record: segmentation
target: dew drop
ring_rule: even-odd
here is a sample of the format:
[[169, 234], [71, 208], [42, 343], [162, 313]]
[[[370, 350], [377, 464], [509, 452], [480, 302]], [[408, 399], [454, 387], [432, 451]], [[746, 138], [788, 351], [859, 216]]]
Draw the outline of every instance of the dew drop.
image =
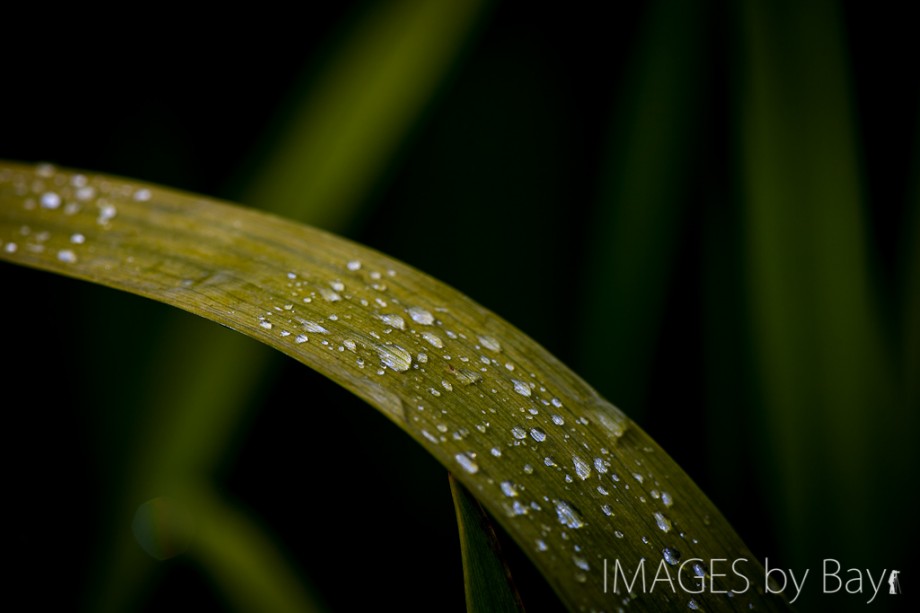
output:
[[57, 256], [58, 260], [65, 263], [74, 263], [78, 260], [75, 254], [72, 250], [66, 249], [58, 251]]
[[597, 420], [608, 432], [615, 441], [623, 436], [626, 428], [626, 423], [624, 419], [613, 406], [606, 403], [599, 406], [597, 411], [595, 411], [595, 416]]
[[526, 439], [527, 435], [526, 431], [522, 428], [518, 426], [513, 426], [511, 432], [515, 439], [521, 440]]
[[555, 500], [554, 503], [558, 520], [564, 526], [574, 529], [582, 528], [585, 524], [579, 512], [571, 505], [567, 502], [562, 500]]
[[349, 271], [355, 271], [360, 270], [362, 265], [360, 261], [358, 260], [351, 260], [353, 261], [349, 261], [346, 265]]
[[435, 334], [427, 331], [421, 334], [422, 338], [428, 342], [428, 343], [437, 348], [443, 348], [443, 342], [441, 338]]
[[482, 375], [475, 371], [467, 369], [459, 369], [454, 372], [454, 374], [460, 384], [465, 386], [477, 383], [482, 380]]
[[664, 532], [669, 532], [672, 527], [671, 521], [660, 512], [655, 512], [654, 515], [655, 520], [658, 527], [660, 529]]
[[696, 599], [690, 599], [688, 603], [688, 608], [692, 610], [699, 610], [700, 608], [699, 604], [694, 600]]
[[397, 345], [382, 345], [377, 347], [378, 354], [383, 365], [397, 372], [406, 372], [411, 366], [412, 362], [412, 358], [410, 353]]
[[551, 399], [551, 401], [552, 405], [558, 408], [560, 408], [563, 406], [561, 401], [557, 398], [555, 397]]
[[536, 539], [535, 543], [536, 545], [537, 550], [541, 552], [546, 551], [548, 548], [546, 543], [541, 539]]
[[7, 253], [14, 253], [16, 252], [18, 248], [17, 244], [13, 242], [10, 242], [5, 245], [4, 246], [4, 251]]
[[140, 188], [134, 192], [133, 197], [135, 201], [140, 202], [145, 202], [150, 200], [152, 196], [151, 191], [146, 188]]
[[610, 464], [609, 462], [601, 458], [594, 458], [594, 466], [598, 473], [603, 474], [607, 474]]
[[573, 456], [573, 462], [575, 470], [577, 475], [581, 480], [585, 480], [589, 478], [592, 472], [589, 464], [577, 456]]
[[674, 566], [678, 564], [680, 560], [681, 556], [681, 552], [679, 550], [669, 547], [665, 547], [662, 551], [663, 558], [669, 565]]
[[670, 508], [673, 504], [673, 500], [671, 495], [667, 492], [661, 492], [661, 500], [665, 507]]
[[600, 507], [606, 516], [613, 516], [613, 511], [610, 505], [609, 504], [605, 504]]
[[115, 206], [104, 202], [100, 200], [98, 204], [99, 211], [99, 215], [96, 222], [101, 225], [105, 225], [117, 215], [117, 210]]
[[544, 464], [549, 467], [554, 467], [557, 465], [555, 461], [552, 457], [548, 456], [544, 458]]
[[563, 426], [565, 423], [564, 419], [562, 416], [554, 414], [551, 418], [554, 424], [558, 426]]
[[441, 384], [443, 388], [447, 391], [453, 391], [453, 387], [451, 383], [445, 380], [442, 380]]
[[469, 474], [476, 474], [479, 470], [479, 466], [468, 454], [464, 453], [459, 453], [454, 456], [456, 460]]
[[266, 320], [261, 320], [259, 324], [261, 328], [268, 330], [270, 330], [273, 328], [273, 324], [270, 322]]
[[493, 447], [490, 451], [491, 455], [495, 457], [501, 457], [502, 453], [500, 449], [496, 447]]
[[400, 330], [405, 330], [406, 328], [404, 319], [400, 316], [395, 314], [383, 314], [379, 316], [382, 321], [388, 325]]
[[519, 495], [517, 487], [513, 482], [509, 481], [503, 481], [500, 485], [502, 492], [508, 497], [516, 497]]
[[586, 559], [580, 556], [575, 555], [572, 558], [575, 565], [579, 568], [585, 571], [590, 571], [590, 566]]
[[42, 208], [53, 210], [59, 208], [61, 202], [61, 198], [57, 193], [53, 192], [47, 192], [42, 195], [40, 200]]
[[537, 442], [542, 442], [546, 439], [546, 435], [544, 431], [538, 428], [532, 428], [530, 431], [530, 437]]
[[487, 349], [494, 352], [501, 352], [502, 348], [500, 342], [492, 336], [483, 335], [478, 337], [479, 342], [483, 348]]
[[526, 383], [515, 379], [511, 379], [513, 383], [515, 392], [521, 395], [526, 397], [530, 397], [532, 392], [531, 387]]
[[302, 344], [308, 341], [308, 337], [304, 334], [300, 334], [295, 337], [295, 343], [300, 344]]
[[74, 244], [83, 244], [85, 241], [85, 236], [80, 233], [73, 233], [70, 238], [70, 242]]
[[355, 352], [357, 347], [356, 342], [353, 340], [347, 339], [343, 341], [343, 346], [348, 350], [352, 352]]
[[434, 316], [428, 311], [420, 307], [412, 307], [408, 309], [408, 313], [411, 319], [417, 323], [423, 325], [432, 325], [434, 322]]
[[326, 334], [330, 331], [323, 326], [315, 322], [307, 320], [299, 319], [299, 320], [303, 327], [307, 332], [322, 334]]
[[324, 299], [330, 302], [336, 302], [341, 300], [341, 296], [337, 292], [332, 289], [328, 288], [319, 288], [320, 293]]
[[35, 173], [39, 176], [45, 178], [51, 178], [56, 171], [56, 167], [52, 164], [47, 162], [41, 162], [36, 164], [35, 169]]
[[94, 187], [86, 185], [88, 186], [81, 186], [77, 189], [75, 193], [75, 197], [79, 200], [85, 202], [93, 199], [96, 195], [96, 191]]

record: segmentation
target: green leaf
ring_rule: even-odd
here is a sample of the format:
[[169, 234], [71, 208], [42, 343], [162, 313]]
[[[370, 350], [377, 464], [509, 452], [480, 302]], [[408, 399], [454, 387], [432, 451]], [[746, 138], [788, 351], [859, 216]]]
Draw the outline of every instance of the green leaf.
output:
[[510, 572], [502, 555], [500, 544], [489, 517], [478, 503], [453, 476], [449, 474], [451, 491], [455, 507], [462, 551], [467, 611], [499, 611], [516, 612], [524, 609]]
[[[783, 600], [762, 596], [764, 570], [719, 512], [675, 462], [635, 424], [532, 339], [459, 292], [392, 258], [325, 232], [263, 213], [163, 188], [100, 175], [81, 174], [38, 165], [0, 164], [0, 259], [90, 281], [164, 302], [244, 333], [315, 369], [374, 406], [449, 469], [513, 537], [570, 609], [608, 609], [630, 595], [613, 593], [612, 564], [635, 570], [646, 559], [650, 576], [660, 568], [692, 586], [702, 572], [708, 589], [694, 596], [681, 591], [632, 589], [635, 608], [658, 609], [679, 607], [724, 608], [726, 596], [719, 590], [738, 589], [731, 605], [783, 610]], [[713, 567], [711, 574], [680, 562], [740, 559], [751, 584]], [[350, 439], [341, 432], [316, 433], [346, 454]]]
[[605, 282], [588, 286], [592, 294], [584, 301], [586, 314], [581, 335], [584, 355], [584, 376], [591, 381], [603, 381], [637, 412], [648, 403], [648, 387], [655, 344], [648, 341], [659, 336], [686, 207], [686, 194], [694, 190], [694, 160], [699, 157], [699, 143], [703, 140], [700, 116], [705, 79], [703, 70], [705, 32], [701, 4], [663, 0], [650, 4], [636, 54], [623, 88], [622, 102], [609, 133], [610, 151], [606, 163], [603, 200], [594, 218], [588, 263], [590, 275]]
[[269, 205], [280, 214], [297, 217], [323, 228], [341, 227], [352, 218], [351, 212], [367, 195], [393, 159], [393, 154], [418, 122], [446, 76], [487, 3], [483, 0], [432, 2], [425, 0], [401, 0], [381, 3], [349, 33], [347, 41], [304, 96], [296, 113], [285, 121], [266, 156], [260, 156], [258, 180], [246, 190], [242, 200], [261, 206]]
[[[807, 564], [806, 552], [839, 551], [854, 559], [867, 558], [878, 548], [877, 539], [864, 528], [874, 522], [871, 501], [878, 502], [872, 458], [884, 456], [889, 449], [879, 415], [891, 409], [893, 359], [882, 338], [880, 312], [870, 279], [872, 266], [866, 243], [866, 227], [840, 18], [834, 2], [766, 2], [744, 2], [741, 55], [744, 59], [740, 121], [747, 254], [755, 347], [761, 379], [766, 432], [777, 452], [776, 513], [784, 520], [790, 559]], [[829, 505], [839, 506], [842, 512], [828, 513]]]

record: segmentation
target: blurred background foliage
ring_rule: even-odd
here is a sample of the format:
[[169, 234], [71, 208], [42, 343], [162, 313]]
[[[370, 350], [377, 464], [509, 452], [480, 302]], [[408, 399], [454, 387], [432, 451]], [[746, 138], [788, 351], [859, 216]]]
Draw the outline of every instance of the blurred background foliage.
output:
[[[857, 2], [663, 1], [571, 8], [519, 2], [368, 1], [307, 4], [303, 15], [264, 5], [214, 14], [113, 14], [88, 8], [4, 10], [0, 158], [54, 163], [141, 179], [273, 210], [332, 230], [389, 253], [460, 289], [537, 339], [651, 433], [707, 492], [757, 554], [784, 568], [811, 569], [815, 584], [823, 558], [838, 558], [845, 568], [911, 569], [918, 542], [915, 515], [920, 360], [920, 103], [916, 66], [920, 43], [904, 10]], [[148, 611], [219, 607], [291, 610], [314, 603], [336, 611], [387, 603], [402, 610], [463, 610], [462, 568], [450, 492], [444, 470], [381, 416], [321, 377], [239, 335], [129, 295], [4, 265], [2, 312], [5, 318], [5, 482], [13, 593], [67, 609]], [[516, 558], [525, 605], [552, 610], [553, 601], [526, 563]], [[860, 608], [865, 599], [805, 593], [802, 607]], [[189, 543], [156, 541], [158, 524], [198, 524]]]

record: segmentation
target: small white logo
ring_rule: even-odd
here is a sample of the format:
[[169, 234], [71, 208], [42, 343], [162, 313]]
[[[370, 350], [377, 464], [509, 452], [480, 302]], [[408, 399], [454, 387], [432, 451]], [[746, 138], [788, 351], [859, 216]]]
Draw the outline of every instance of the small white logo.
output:
[[900, 571], [896, 570], [891, 570], [888, 582], [889, 584], [889, 594], [899, 594], [901, 591], [898, 576]]

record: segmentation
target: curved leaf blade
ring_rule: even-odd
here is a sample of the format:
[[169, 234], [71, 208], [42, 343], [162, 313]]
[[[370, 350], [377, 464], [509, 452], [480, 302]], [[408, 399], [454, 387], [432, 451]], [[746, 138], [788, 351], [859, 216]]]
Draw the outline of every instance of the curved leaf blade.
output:
[[[569, 369], [523, 333], [457, 291], [400, 262], [353, 242], [271, 215], [163, 188], [100, 175], [87, 175], [43, 165], [34, 166], [0, 163], [0, 256], [4, 260], [99, 283], [173, 305], [242, 332], [317, 370], [376, 407], [446, 466], [503, 526], [535, 563], [566, 604], [573, 610], [606, 609], [629, 597], [636, 608], [745, 608], [755, 601], [766, 610], [785, 608], [782, 600], [762, 596], [763, 569], [711, 502], [652, 439]], [[615, 561], [632, 570], [649, 563], [649, 575], [661, 569], [686, 586], [704, 584], [701, 594], [637, 587], [615, 589], [607, 567]], [[743, 559], [746, 578], [707, 571], [708, 560]], [[727, 601], [726, 590], [739, 592]]]

